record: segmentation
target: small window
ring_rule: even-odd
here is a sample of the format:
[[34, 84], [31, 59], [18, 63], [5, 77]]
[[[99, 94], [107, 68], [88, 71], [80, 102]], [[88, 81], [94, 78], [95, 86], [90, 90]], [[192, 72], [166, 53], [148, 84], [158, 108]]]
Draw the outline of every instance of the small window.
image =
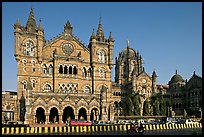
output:
[[49, 74], [53, 74], [53, 67], [50, 63], [49, 70]]
[[91, 92], [90, 88], [87, 86], [85, 86], [84, 91], [85, 94], [90, 94]]
[[47, 74], [47, 68], [45, 64], [43, 64], [43, 74]]
[[65, 66], [64, 69], [64, 74], [67, 74], [67, 66]]
[[73, 74], [77, 74], [77, 69], [75, 65], [74, 67]]
[[72, 74], [72, 66], [69, 66], [69, 74]]
[[86, 77], [86, 71], [85, 66], [82, 71], [82, 77]]
[[59, 73], [62, 74], [63, 72], [63, 68], [61, 64], [59, 68]]

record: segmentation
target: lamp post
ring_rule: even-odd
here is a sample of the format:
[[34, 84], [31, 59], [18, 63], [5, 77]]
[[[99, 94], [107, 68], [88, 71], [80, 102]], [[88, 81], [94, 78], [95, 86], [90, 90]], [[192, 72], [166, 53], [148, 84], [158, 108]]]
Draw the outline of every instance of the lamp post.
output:
[[201, 117], [202, 120], [202, 109], [200, 107], [199, 109]]

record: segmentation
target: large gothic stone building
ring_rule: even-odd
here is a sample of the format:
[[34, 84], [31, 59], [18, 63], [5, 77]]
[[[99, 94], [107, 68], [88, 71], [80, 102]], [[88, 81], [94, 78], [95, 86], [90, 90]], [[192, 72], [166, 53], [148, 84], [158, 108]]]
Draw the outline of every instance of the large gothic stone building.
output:
[[[160, 92], [164, 90], [168, 93], [165, 85], [157, 85], [156, 80], [157, 75], [155, 71], [153, 71], [152, 76], [149, 76], [142, 65], [143, 64], [141, 55], [130, 47], [129, 41], [127, 41], [127, 48], [124, 49], [115, 60], [115, 64], [113, 58], [114, 40], [110, 31], [109, 39], [105, 38], [102, 27], [101, 18], [99, 21], [97, 32], [92, 32], [88, 46], [85, 45], [72, 33], [73, 29], [69, 21], [65, 24], [63, 32], [53, 39], [46, 41], [44, 34], [44, 31], [41, 20], [37, 26], [33, 9], [31, 8], [27, 22], [25, 26], [21, 25], [19, 18], [14, 25], [15, 47], [15, 58], [18, 65], [17, 79], [18, 85], [17, 94], [13, 100], [6, 98], [5, 95], [9, 96], [9, 92], [2, 95], [2, 120], [8, 119], [11, 120], [24, 121], [29, 124], [43, 122], [45, 123], [54, 122], [64, 123], [69, 117], [73, 119], [85, 119], [89, 121], [94, 120], [114, 121], [114, 116], [118, 114], [118, 109], [120, 106], [121, 99], [130, 94], [136, 93], [141, 95], [140, 102], [140, 115], [143, 115], [143, 107], [144, 101], [150, 98], [152, 94]], [[172, 78], [170, 82], [170, 89], [178, 86], [182, 86], [184, 81], [176, 76], [176, 78]], [[111, 81], [111, 73], [112, 69], [115, 69], [115, 82]], [[175, 110], [180, 106], [178, 102], [178, 107], [175, 103]], [[193, 90], [191, 86], [188, 86], [188, 88]], [[178, 80], [178, 84], [174, 85]]]

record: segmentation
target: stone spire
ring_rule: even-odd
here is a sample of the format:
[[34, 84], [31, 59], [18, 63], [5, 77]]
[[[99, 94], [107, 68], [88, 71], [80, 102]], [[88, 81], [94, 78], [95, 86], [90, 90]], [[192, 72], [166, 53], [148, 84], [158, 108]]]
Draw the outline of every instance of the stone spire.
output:
[[43, 31], [42, 24], [42, 20], [40, 19], [39, 21], [38, 30]]
[[69, 21], [67, 21], [66, 25], [64, 27], [64, 32], [68, 34], [72, 34], [72, 27]]
[[29, 15], [26, 25], [26, 29], [29, 31], [35, 31], [36, 27], [36, 22], [34, 16], [33, 8], [31, 7], [30, 15]]
[[96, 36], [98, 41], [103, 42], [104, 42], [104, 34], [102, 28], [101, 18], [100, 16], [98, 28]]
[[112, 32], [111, 31], [108, 39], [108, 42], [114, 42], [114, 40], [112, 36]]
[[157, 76], [155, 70], [153, 70], [152, 77], [153, 81], [154, 79], [155, 81]]
[[94, 31], [94, 28], [90, 39], [91, 40], [96, 38]]
[[14, 28], [20, 28], [21, 27], [19, 18], [15, 24], [14, 23]]

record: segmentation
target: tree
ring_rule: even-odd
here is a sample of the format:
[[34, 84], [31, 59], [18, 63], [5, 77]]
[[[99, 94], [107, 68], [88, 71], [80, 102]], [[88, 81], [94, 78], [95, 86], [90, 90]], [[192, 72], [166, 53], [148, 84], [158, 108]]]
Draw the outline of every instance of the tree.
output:
[[140, 110], [138, 97], [139, 96], [135, 95], [133, 97], [132, 95], [132, 100], [134, 107], [134, 115], [140, 115]]
[[150, 114], [150, 110], [149, 109], [150, 105], [148, 100], [147, 99], [144, 103], [144, 115], [147, 116]]
[[164, 98], [162, 97], [161, 103], [160, 105], [161, 107], [160, 106], [161, 115], [166, 115], [166, 102]]
[[156, 115], [160, 115], [159, 104], [158, 98], [157, 100], [156, 98], [154, 105], [154, 110], [153, 114]]

